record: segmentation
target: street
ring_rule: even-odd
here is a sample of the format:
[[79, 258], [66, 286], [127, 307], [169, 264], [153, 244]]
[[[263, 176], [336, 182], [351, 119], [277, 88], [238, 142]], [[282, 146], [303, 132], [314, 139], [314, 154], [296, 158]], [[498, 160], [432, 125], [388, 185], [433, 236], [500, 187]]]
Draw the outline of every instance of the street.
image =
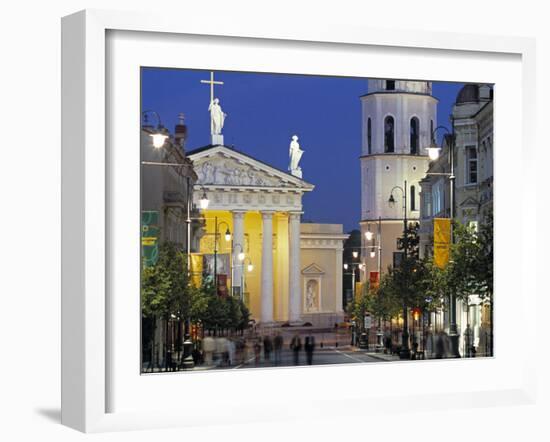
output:
[[[346, 346], [341, 348], [330, 347], [318, 348], [313, 353], [313, 365], [339, 364], [354, 363], [381, 362], [383, 360], [367, 355], [365, 352], [352, 350], [350, 346]], [[239, 369], [244, 368], [267, 367], [277, 367], [294, 366], [293, 353], [290, 349], [284, 349], [281, 354], [281, 360], [279, 364], [275, 364], [274, 358], [274, 354], [271, 354], [270, 358], [267, 362], [262, 354], [258, 363], [255, 362], [255, 357], [251, 357], [243, 363], [230, 368]], [[301, 350], [299, 354], [298, 366], [307, 366], [306, 355], [305, 351]], [[218, 366], [217, 369], [225, 369], [229, 367]]]

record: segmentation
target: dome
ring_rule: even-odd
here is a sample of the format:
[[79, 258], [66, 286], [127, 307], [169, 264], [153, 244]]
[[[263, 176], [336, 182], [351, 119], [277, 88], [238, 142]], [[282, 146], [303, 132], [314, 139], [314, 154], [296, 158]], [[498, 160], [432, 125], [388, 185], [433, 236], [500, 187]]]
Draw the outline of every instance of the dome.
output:
[[479, 89], [478, 85], [474, 84], [465, 84], [459, 92], [456, 99], [456, 104], [468, 103], [475, 102], [479, 102], [480, 100], [479, 93]]

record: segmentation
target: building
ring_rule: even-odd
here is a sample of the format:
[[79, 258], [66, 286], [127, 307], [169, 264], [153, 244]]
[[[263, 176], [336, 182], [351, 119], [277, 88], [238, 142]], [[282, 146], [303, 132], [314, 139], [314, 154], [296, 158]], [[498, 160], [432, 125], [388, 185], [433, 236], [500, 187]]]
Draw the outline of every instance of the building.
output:
[[[200, 242], [200, 252], [204, 258], [203, 271], [212, 275], [214, 265], [219, 287], [241, 296], [249, 307], [252, 317], [263, 325], [280, 323], [301, 324], [308, 321], [315, 326], [332, 326], [343, 319], [342, 294], [342, 261], [343, 243], [348, 236], [344, 234], [342, 225], [301, 223], [302, 197], [315, 187], [301, 178], [275, 168], [233, 148], [220, 144], [212, 144], [189, 152], [189, 157], [193, 162], [198, 177], [193, 198], [198, 205], [201, 196], [206, 195], [209, 201], [208, 209], [201, 211], [205, 221], [205, 233]], [[213, 141], [222, 140], [221, 135], [214, 135]]]
[[[159, 130], [147, 124], [142, 126], [140, 147], [142, 164], [141, 171], [141, 209], [144, 228], [154, 228], [158, 233], [154, 247], [165, 241], [173, 242], [179, 245], [183, 250], [187, 250], [187, 201], [192, 202], [193, 187], [197, 179], [192, 163], [185, 154], [185, 140], [186, 126], [181, 122], [175, 127], [175, 134], [172, 138], [166, 129]], [[191, 225], [190, 246], [192, 251], [197, 249], [200, 236], [200, 224], [195, 222]], [[162, 133], [167, 137], [162, 147], [158, 148], [154, 147], [152, 134]], [[194, 208], [190, 207], [191, 216], [195, 218], [199, 214]]]
[[[467, 84], [458, 93], [451, 115], [452, 127], [451, 131], [454, 135], [455, 213], [455, 221], [477, 228], [492, 210], [493, 200], [493, 88], [488, 84]], [[438, 160], [429, 163], [428, 175], [421, 181], [420, 257], [430, 256], [433, 252], [433, 218], [445, 218], [451, 216], [449, 179], [446, 175], [437, 175], [450, 173], [450, 152], [451, 134], [447, 134], [443, 140], [443, 148]], [[487, 342], [487, 332], [490, 328], [490, 313], [486, 307], [481, 306], [479, 298], [476, 294], [472, 294], [467, 303], [459, 301], [457, 307], [457, 325], [460, 336], [460, 352], [465, 353], [463, 333], [468, 323], [473, 330], [474, 342], [480, 355], [485, 354], [485, 348], [489, 346]], [[448, 328], [448, 319], [446, 314], [432, 315], [432, 324], [439, 324], [443, 328]]]
[[[429, 163], [426, 148], [430, 144], [432, 132], [437, 125], [437, 99], [432, 96], [432, 82], [418, 81], [380, 80], [368, 80], [368, 94], [361, 96], [362, 108], [362, 115], [361, 196], [361, 218], [362, 258], [366, 265], [366, 276], [378, 271], [384, 272], [400, 255], [397, 249], [397, 238], [401, 237], [403, 231], [404, 203], [406, 198], [406, 217], [411, 222], [417, 222], [420, 218], [420, 182], [424, 177]], [[368, 241], [364, 235], [368, 230], [375, 233], [373, 240]], [[388, 203], [391, 194], [397, 203], [392, 206]], [[376, 245], [374, 256], [369, 252]], [[375, 234], [380, 223], [380, 235]]]
[[[140, 143], [141, 159], [141, 227], [142, 231], [141, 244], [142, 266], [154, 265], [157, 259], [160, 245], [164, 242], [173, 242], [182, 250], [193, 252], [198, 248], [202, 226], [199, 222], [187, 223], [189, 202], [189, 217], [196, 218], [199, 213], [191, 206], [193, 195], [193, 187], [197, 179], [192, 163], [185, 154], [185, 126], [182, 120], [175, 128], [174, 136], [170, 136], [169, 132], [164, 128], [155, 128], [146, 122], [141, 129]], [[173, 350], [178, 345], [173, 336], [182, 336], [183, 331], [181, 322], [170, 320], [166, 327], [165, 319], [158, 319], [157, 326], [152, 318], [142, 318], [142, 328], [143, 362], [150, 363], [151, 350], [146, 347], [151, 342], [155, 342], [154, 355], [154, 364], [160, 364], [167, 348]], [[154, 147], [153, 135], [163, 134], [166, 138], [161, 147]], [[154, 332], [154, 341], [150, 338]], [[178, 326], [180, 331], [176, 332]]]

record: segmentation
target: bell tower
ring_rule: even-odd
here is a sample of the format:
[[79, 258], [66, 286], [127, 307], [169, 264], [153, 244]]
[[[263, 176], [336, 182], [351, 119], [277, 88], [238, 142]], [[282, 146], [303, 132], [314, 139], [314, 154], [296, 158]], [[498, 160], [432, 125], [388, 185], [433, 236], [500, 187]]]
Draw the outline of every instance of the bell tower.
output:
[[[361, 97], [362, 113], [361, 198], [361, 227], [363, 247], [378, 246], [377, 234], [380, 221], [381, 258], [378, 262], [378, 252], [373, 258], [368, 248], [362, 248], [362, 258], [368, 272], [377, 271], [379, 266], [383, 274], [393, 262], [393, 256], [397, 249], [397, 238], [403, 234], [403, 192], [406, 192], [407, 204], [407, 219], [411, 222], [418, 221], [420, 212], [419, 181], [425, 176], [429, 161], [426, 148], [430, 143], [432, 130], [437, 126], [437, 99], [432, 96], [432, 83], [424, 81], [384, 80], [373, 79], [368, 81], [368, 92]], [[365, 233], [369, 230], [374, 233], [374, 240], [366, 240]], [[395, 204], [389, 205], [390, 194], [394, 194]]]

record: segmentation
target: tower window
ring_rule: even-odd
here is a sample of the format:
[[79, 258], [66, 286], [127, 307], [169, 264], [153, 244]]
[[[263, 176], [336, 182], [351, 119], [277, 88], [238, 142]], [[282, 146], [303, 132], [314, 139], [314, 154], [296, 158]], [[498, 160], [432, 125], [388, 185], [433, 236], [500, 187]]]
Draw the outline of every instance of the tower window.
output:
[[411, 211], [415, 211], [416, 209], [415, 187], [413, 184], [410, 188], [410, 209]]
[[435, 143], [434, 134], [434, 124], [433, 120], [430, 120], [430, 140], [433, 145]]
[[466, 184], [473, 184], [477, 183], [478, 177], [478, 168], [477, 151], [475, 146], [467, 146], [466, 149]]
[[367, 127], [367, 140], [368, 150], [368, 154], [372, 154], [372, 135], [371, 118], [368, 118]]
[[394, 152], [394, 118], [391, 116], [387, 116], [384, 121], [384, 131], [385, 135], [384, 140], [384, 145], [385, 149], [383, 150], [387, 153], [390, 152]]
[[418, 154], [419, 136], [419, 123], [418, 118], [414, 117], [410, 119], [410, 153], [413, 154]]
[[395, 80], [386, 80], [386, 90], [395, 90]]

